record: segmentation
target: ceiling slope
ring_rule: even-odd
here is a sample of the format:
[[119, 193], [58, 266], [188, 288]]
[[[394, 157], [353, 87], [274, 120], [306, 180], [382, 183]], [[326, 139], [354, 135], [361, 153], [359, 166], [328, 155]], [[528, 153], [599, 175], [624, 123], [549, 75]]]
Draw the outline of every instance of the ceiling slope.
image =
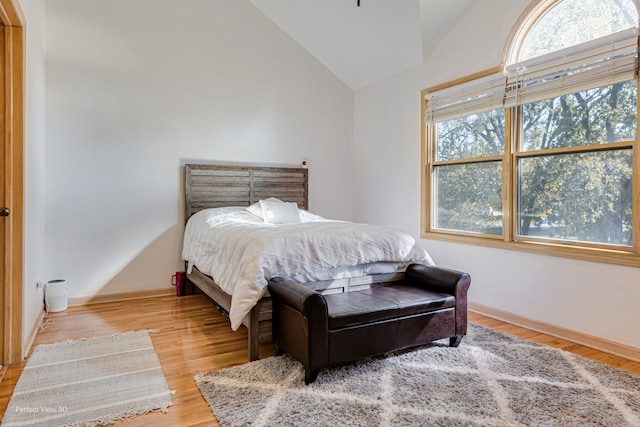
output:
[[[254, 5], [351, 88], [355, 90], [422, 63], [423, 55], [421, 25], [420, 0], [360, 0], [360, 7], [357, 6], [357, 0], [250, 0]], [[438, 0], [444, 3], [452, 0]]]
[[421, 21], [422, 43], [422, 51], [423, 59], [426, 60], [437, 46], [446, 39], [448, 33], [468, 10], [478, 1], [476, 0], [421, 0]]
[[422, 63], [440, 43], [444, 41], [448, 32], [477, 0], [360, 0], [360, 7], [357, 0], [250, 0], [256, 7], [346, 84], [354, 90], [396, 74]]

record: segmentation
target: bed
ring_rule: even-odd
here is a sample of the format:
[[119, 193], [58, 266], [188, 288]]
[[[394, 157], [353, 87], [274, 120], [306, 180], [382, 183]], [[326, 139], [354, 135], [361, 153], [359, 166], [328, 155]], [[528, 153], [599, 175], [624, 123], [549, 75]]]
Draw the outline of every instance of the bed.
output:
[[[271, 342], [271, 300], [266, 289], [267, 280], [274, 276], [287, 275], [322, 293], [346, 292], [379, 285], [403, 279], [405, 266], [410, 262], [433, 263], [425, 251], [414, 244], [414, 239], [403, 233], [403, 237], [412, 241], [415, 247], [394, 246], [396, 240], [386, 251], [347, 262], [354, 265], [339, 265], [340, 260], [329, 259], [338, 253], [350, 251], [367, 239], [361, 237], [379, 235], [386, 240], [392, 228], [328, 220], [308, 212], [308, 169], [298, 168], [197, 164], [186, 164], [185, 169], [185, 191], [186, 223], [183, 253], [188, 281], [210, 297], [221, 311], [229, 316], [232, 330], [244, 325], [248, 330], [248, 357], [250, 361], [259, 359], [259, 344]], [[293, 202], [299, 219], [282, 224], [255, 217], [271, 206], [291, 212]], [[254, 263], [254, 253], [266, 251], [272, 256], [267, 263], [261, 258]], [[390, 253], [402, 253], [403, 260], [386, 260]], [[288, 247], [298, 248], [284, 256], [279, 255]], [[343, 242], [341, 236], [359, 236], [354, 240]], [[344, 246], [324, 250], [335, 242]], [[228, 253], [233, 253], [233, 258], [221, 258]], [[358, 256], [362, 255], [362, 248], [358, 248]], [[236, 287], [236, 282], [242, 282], [242, 287]], [[299, 242], [300, 236], [305, 236], [305, 240]], [[243, 258], [248, 252], [252, 258]], [[406, 241], [397, 244], [409, 245]], [[320, 264], [334, 268], [323, 268]]]

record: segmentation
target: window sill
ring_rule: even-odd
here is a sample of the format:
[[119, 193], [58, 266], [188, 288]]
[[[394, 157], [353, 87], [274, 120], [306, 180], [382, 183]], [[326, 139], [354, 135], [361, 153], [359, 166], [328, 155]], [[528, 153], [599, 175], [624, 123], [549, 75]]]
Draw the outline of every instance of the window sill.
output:
[[454, 233], [431, 231], [433, 232], [423, 232], [421, 238], [425, 239], [480, 246], [533, 253], [550, 256], [562, 257], [597, 262], [629, 266], [640, 267], [640, 254], [631, 252], [613, 250], [568, 246], [564, 245], [527, 241], [510, 241], [508, 242], [493, 236], [478, 236], [462, 235]]

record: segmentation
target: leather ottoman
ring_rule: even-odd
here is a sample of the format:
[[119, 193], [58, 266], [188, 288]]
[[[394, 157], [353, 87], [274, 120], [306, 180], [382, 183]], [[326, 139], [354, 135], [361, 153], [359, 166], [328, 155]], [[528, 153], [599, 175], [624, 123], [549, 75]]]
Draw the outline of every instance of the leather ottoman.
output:
[[269, 281], [268, 289], [273, 302], [273, 337], [279, 354], [286, 352], [305, 366], [305, 383], [313, 382], [322, 367], [425, 344], [438, 339], [449, 338], [449, 345], [456, 348], [467, 331], [467, 292], [470, 285], [470, 276], [465, 273], [440, 267], [412, 264], [406, 270], [404, 280], [364, 290], [324, 295], [299, 283], [283, 278], [275, 278]]

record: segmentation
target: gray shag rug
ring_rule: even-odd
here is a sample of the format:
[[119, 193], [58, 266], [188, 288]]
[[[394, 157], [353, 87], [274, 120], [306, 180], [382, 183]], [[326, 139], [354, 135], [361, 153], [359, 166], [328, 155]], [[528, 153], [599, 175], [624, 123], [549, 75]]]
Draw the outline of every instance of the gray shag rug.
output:
[[640, 376], [554, 348], [530, 342], [471, 323], [468, 333], [458, 348], [450, 348], [444, 340], [410, 351], [403, 351], [322, 370], [314, 383], [304, 386], [302, 365], [286, 355], [264, 359], [239, 366], [196, 375], [195, 381], [221, 426], [450, 426], [601, 426], [605, 427], [640, 426]]
[[118, 420], [124, 420], [147, 412], [159, 410], [166, 412], [172, 403], [171, 394], [148, 331], [132, 332], [45, 344], [36, 347], [24, 367], [3, 417], [1, 427], [27, 427], [97, 426], [111, 424]]

